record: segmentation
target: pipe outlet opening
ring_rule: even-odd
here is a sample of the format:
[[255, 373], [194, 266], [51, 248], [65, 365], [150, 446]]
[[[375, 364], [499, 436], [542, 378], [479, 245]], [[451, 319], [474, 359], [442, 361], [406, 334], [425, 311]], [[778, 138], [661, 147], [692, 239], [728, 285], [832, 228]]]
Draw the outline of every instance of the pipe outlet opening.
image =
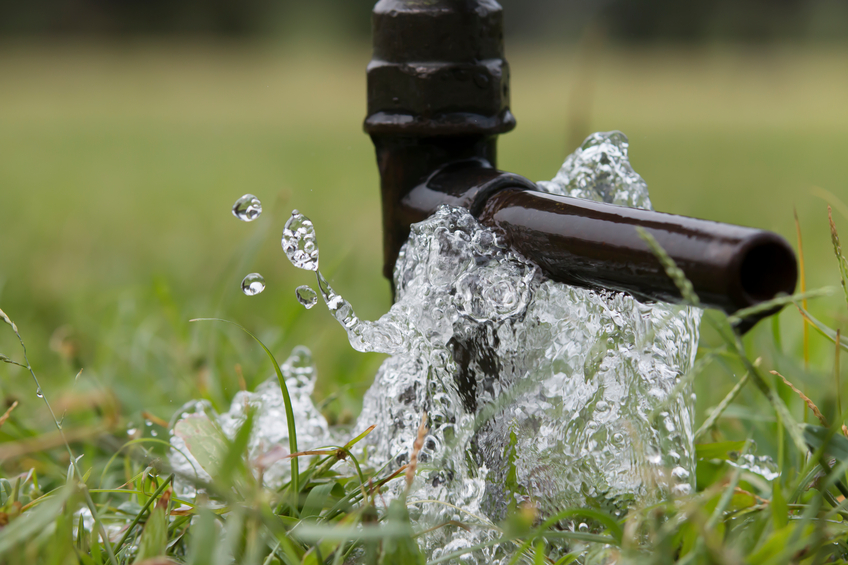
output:
[[754, 304], [775, 298], [778, 293], [790, 294], [794, 291], [797, 280], [797, 268], [795, 256], [792, 250], [784, 242], [768, 241], [752, 246], [746, 253], [741, 266], [740, 272], [742, 288], [751, 299]]

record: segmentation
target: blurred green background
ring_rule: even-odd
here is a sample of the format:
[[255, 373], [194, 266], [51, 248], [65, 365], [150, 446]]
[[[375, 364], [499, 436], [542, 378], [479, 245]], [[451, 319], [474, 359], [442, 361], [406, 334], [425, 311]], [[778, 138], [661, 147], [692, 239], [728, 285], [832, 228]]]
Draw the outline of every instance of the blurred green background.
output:
[[[59, 411], [78, 425], [106, 414], [116, 426], [138, 426], [143, 409], [166, 420], [187, 399], [206, 397], [223, 410], [242, 383], [251, 388], [272, 373], [264, 354], [234, 327], [187, 323], [191, 317], [219, 316], [239, 322], [257, 333], [282, 361], [296, 343], [312, 348], [319, 371], [316, 399], [343, 391], [325, 410], [333, 422], [351, 421], [382, 357], [355, 353], [322, 304], [307, 312], [295, 300], [294, 287], [315, 281], [290, 265], [279, 246], [283, 224], [295, 207], [315, 221], [325, 274], [364, 319], [378, 318], [390, 305], [389, 285], [382, 277], [378, 177], [370, 139], [363, 133], [370, 2], [318, 2], [311, 9], [291, 3], [217, 3], [51, 2], [39, 12], [26, 3], [0, 4], [0, 302], [24, 335], [32, 362]], [[618, 129], [629, 135], [632, 165], [648, 182], [656, 210], [772, 229], [796, 242], [793, 207], [802, 227], [809, 289], [839, 283], [827, 222], [826, 199], [834, 204], [834, 218], [848, 241], [848, 71], [847, 14], [842, 3], [822, 2], [743, 2], [694, 3], [686, 9], [665, 2], [631, 1], [600, 4], [504, 1], [508, 26], [507, 53], [512, 69], [512, 106], [519, 127], [500, 139], [500, 167], [539, 181], [553, 177], [565, 157], [591, 131]], [[754, 352], [820, 396], [833, 396], [832, 345], [812, 336], [810, 369], [802, 367], [801, 318], [789, 308], [781, 315], [782, 353], [773, 345], [771, 326], [765, 322], [746, 340]], [[0, 366], [0, 393], [45, 430], [50, 423], [26, 374], [16, 366]], [[698, 417], [725, 394], [734, 380], [718, 365], [698, 378]], [[848, 330], [845, 303], [837, 295], [811, 303], [811, 310], [824, 321]], [[243, 193], [257, 194], [265, 210], [254, 223], [238, 222], [229, 209]], [[268, 289], [253, 298], [240, 293], [239, 281], [250, 271], [264, 274]], [[21, 359], [13, 333], [0, 330], [0, 353]], [[737, 403], [760, 402], [752, 388]]]

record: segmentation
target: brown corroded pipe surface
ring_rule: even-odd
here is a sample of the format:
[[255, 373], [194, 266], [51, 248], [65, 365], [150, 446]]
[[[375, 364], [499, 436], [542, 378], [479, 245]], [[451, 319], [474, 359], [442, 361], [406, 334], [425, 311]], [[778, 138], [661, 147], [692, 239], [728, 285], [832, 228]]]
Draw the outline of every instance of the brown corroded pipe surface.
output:
[[655, 256], [638, 234], [635, 226], [641, 226], [654, 237], [690, 280], [703, 306], [721, 309], [729, 313], [772, 299], [780, 293], [791, 294], [795, 289], [797, 274], [795, 254], [786, 241], [776, 234], [762, 230], [566, 197], [522, 189], [510, 188], [496, 193], [487, 200], [479, 216], [481, 222], [500, 232], [509, 245], [537, 263], [551, 279], [576, 285], [625, 291], [643, 299], [681, 302], [681, 295]]

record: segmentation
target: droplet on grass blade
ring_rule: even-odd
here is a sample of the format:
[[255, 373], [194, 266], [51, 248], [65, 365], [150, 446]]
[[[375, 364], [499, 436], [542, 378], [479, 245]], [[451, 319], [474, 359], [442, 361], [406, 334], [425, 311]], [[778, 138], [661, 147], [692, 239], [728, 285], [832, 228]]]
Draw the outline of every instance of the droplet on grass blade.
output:
[[254, 296], [264, 291], [265, 287], [265, 282], [263, 277], [258, 273], [251, 273], [246, 276], [241, 283], [241, 287], [244, 294], [248, 296]]
[[312, 288], [307, 285], [303, 285], [296, 288], [296, 295], [298, 300], [306, 309], [310, 309], [317, 304], [318, 299], [318, 295]]
[[262, 211], [262, 206], [260, 200], [255, 196], [251, 194], [245, 194], [235, 202], [232, 208], [232, 212], [234, 216], [243, 221], [248, 222], [252, 221], [259, 217]]

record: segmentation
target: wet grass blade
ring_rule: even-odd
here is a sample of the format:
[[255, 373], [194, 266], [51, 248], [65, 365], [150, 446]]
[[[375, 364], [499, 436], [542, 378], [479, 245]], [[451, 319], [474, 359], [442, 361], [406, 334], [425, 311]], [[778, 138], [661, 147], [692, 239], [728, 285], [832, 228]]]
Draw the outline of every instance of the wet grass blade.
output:
[[848, 437], [848, 428], [845, 427], [843, 419], [843, 414], [841, 382], [840, 353], [841, 349], [839, 343], [841, 340], [841, 330], [836, 330], [836, 338], [834, 358], [834, 375], [837, 403], [837, 413], [840, 425], [844, 434]]
[[[796, 231], [798, 251], [799, 275], [799, 285], [801, 293], [806, 293], [806, 287], [805, 264], [802, 237], [799, 219], [797, 213], [797, 209], [793, 209]], [[803, 356], [805, 369], [809, 370], [809, 328], [807, 322], [803, 322]], [[807, 311], [807, 302], [805, 299], [801, 301], [803, 309]], [[805, 409], [805, 421], [806, 419], [806, 407]]]
[[[825, 456], [833, 457], [838, 462], [845, 463], [848, 459], [848, 439], [834, 429], [818, 426], [804, 425], [804, 436], [811, 447], [815, 449], [815, 456], [814, 461], [817, 461], [822, 468], [828, 475], [832, 475], [832, 470], [828, 462], [825, 460]], [[830, 479], [837, 488], [838, 488], [845, 498], [848, 498], [848, 488], [837, 476]]]
[[688, 304], [695, 306], [699, 305], [700, 301], [694, 290], [692, 283], [686, 277], [684, 273], [650, 233], [640, 226], [637, 226], [636, 229], [640, 238], [647, 244], [652, 252], [662, 265], [666, 273], [672, 280], [677, 287], [683, 298]]
[[805, 438], [811, 447], [818, 449], [823, 446], [824, 453], [840, 461], [844, 461], [848, 460], [848, 439], [840, 434], [834, 432], [828, 428], [820, 426], [805, 425], [803, 432]]
[[[198, 318], [190, 320], [190, 322], [203, 321], [214, 321], [227, 323], [235, 326], [239, 328], [256, 341], [263, 349], [271, 361], [278, 378], [283, 397], [286, 413], [286, 418], [289, 434], [289, 445], [290, 453], [298, 453], [296, 427], [291, 400], [287, 386], [279, 364], [269, 349], [253, 334], [248, 330], [239, 324], [231, 321], [219, 318]], [[299, 486], [299, 466], [297, 457], [291, 457], [291, 489], [295, 499], [300, 491]]]
[[714, 426], [722, 414], [738, 395], [749, 379], [750, 373], [746, 372], [743, 376], [710, 414], [709, 416], [694, 434], [694, 441], [698, 441], [698, 438]]
[[835, 344], [837, 344], [842, 348], [848, 350], [848, 339], [843, 336], [837, 336], [836, 332], [812, 316], [807, 310], [802, 307], [799, 307], [799, 311], [806, 321], [814, 327], [819, 333], [827, 338]]
[[738, 311], [728, 317], [728, 322], [732, 325], [736, 325], [744, 319], [770, 310], [774, 308], [786, 305], [792, 303], [805, 302], [809, 299], [830, 296], [836, 291], [836, 287], [826, 287], [808, 292], [798, 293], [791, 295], [780, 296], [768, 301]]
[[31, 515], [17, 519], [0, 529], [0, 555], [4, 555], [12, 549], [23, 547], [27, 541], [41, 532], [56, 520], [57, 515], [61, 514], [63, 506], [73, 492], [71, 486], [58, 489], [57, 494], [31, 511]]
[[115, 547], [116, 552], [120, 551], [121, 547], [125, 544], [133, 529], [139, 522], [143, 516], [154, 502], [158, 499], [173, 480], [174, 476], [172, 473], [165, 479], [148, 499], [146, 503], [136, 515], [125, 532], [121, 539]]
[[42, 399], [58, 431], [69, 457], [70, 468], [80, 483], [85, 502], [95, 520], [95, 525], [99, 530], [107, 554], [112, 565], [119, 565], [105, 528], [98, 518], [98, 511], [87, 489], [85, 479], [77, 464], [77, 459], [74, 455], [61, 424], [57, 418], [50, 403], [28, 358], [27, 347], [16, 325], [4, 311], [0, 308], [0, 318], [12, 328], [20, 344], [26, 365], [15, 364], [22, 366], [29, 372], [36, 387], [36, 395]]
[[833, 220], [830, 206], [828, 206], [828, 218], [831, 231], [831, 237], [837, 261], [841, 279], [841, 282], [846, 300], [846, 304], [848, 304], [848, 259], [843, 255], [837, 230]]
[[826, 202], [838, 210], [844, 218], [848, 219], [848, 207], [845, 203], [829, 190], [816, 186], [812, 186], [810, 189], [812, 193]]

